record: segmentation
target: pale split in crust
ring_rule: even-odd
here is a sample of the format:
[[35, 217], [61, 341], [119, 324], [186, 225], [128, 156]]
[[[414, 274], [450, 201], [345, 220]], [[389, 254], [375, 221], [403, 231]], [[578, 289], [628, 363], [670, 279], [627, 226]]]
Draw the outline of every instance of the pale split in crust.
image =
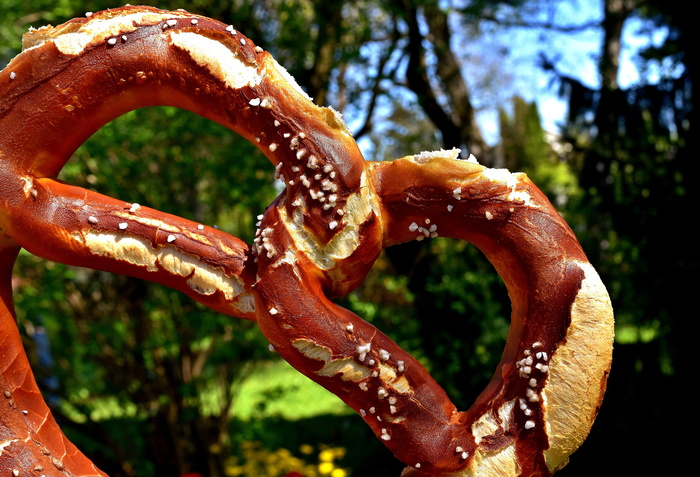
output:
[[[547, 476], [562, 467], [587, 436], [601, 403], [611, 360], [613, 316], [607, 291], [566, 223], [525, 174], [481, 167], [473, 157], [461, 161], [458, 150], [424, 152], [394, 161], [366, 162], [336, 110], [317, 107], [283, 67], [234, 27], [184, 11], [168, 12], [146, 7], [125, 7], [87, 15], [59, 26], [34, 30], [24, 37], [24, 50], [0, 74], [0, 249], [0, 337], [0, 389], [9, 405], [0, 407], [0, 468], [14, 475], [25, 473], [104, 475], [63, 436], [35, 384], [14, 319], [9, 276], [20, 246], [51, 260], [132, 275], [178, 289], [215, 310], [257, 322], [273, 348], [301, 372], [339, 396], [363, 418], [377, 436], [408, 467], [404, 475], [497, 476]], [[251, 141], [268, 157], [285, 189], [259, 219], [255, 241], [250, 245], [219, 230], [134, 203], [111, 198], [54, 180], [73, 150], [102, 125], [133, 108], [165, 104], [186, 109], [218, 122]], [[357, 287], [385, 246], [442, 236], [471, 241], [484, 252], [505, 282], [513, 304], [512, 323], [504, 354], [491, 382], [468, 410], [458, 411], [421, 364], [373, 326], [330, 300]]]
[[573, 304], [570, 324], [566, 334], [565, 341], [554, 354], [550, 363], [550, 372], [549, 383], [543, 388], [543, 398], [545, 402], [545, 420], [551, 447], [544, 452], [549, 469], [553, 471], [560, 468], [566, 464], [569, 456], [582, 444], [596, 416], [603, 397], [604, 383], [607, 378], [612, 358], [612, 343], [614, 336], [614, 328], [612, 319], [601, 319], [601, 317], [612, 317], [612, 308], [607, 292], [597, 273], [589, 263], [579, 264], [585, 272], [585, 278]]

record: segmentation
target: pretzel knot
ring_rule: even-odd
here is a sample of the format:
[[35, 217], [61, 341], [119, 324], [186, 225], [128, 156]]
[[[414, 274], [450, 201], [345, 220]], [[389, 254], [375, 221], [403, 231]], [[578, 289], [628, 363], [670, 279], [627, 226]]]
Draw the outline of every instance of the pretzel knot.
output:
[[[611, 360], [613, 318], [608, 294], [567, 224], [525, 175], [482, 167], [473, 160], [459, 160], [457, 150], [423, 153], [388, 162], [366, 162], [339, 115], [331, 109], [317, 107], [273, 58], [231, 26], [183, 11], [170, 12], [144, 7], [126, 7], [98, 13], [24, 35], [25, 49], [0, 74], [0, 271], [3, 280], [0, 289], [0, 390], [9, 404], [0, 408], [0, 467], [17, 475], [28, 470], [86, 475], [103, 475], [61, 433], [36, 387], [15, 323], [9, 277], [19, 248], [58, 262], [128, 274], [181, 290], [214, 310], [257, 322], [272, 346], [299, 371], [339, 396], [366, 421], [380, 440], [407, 466], [406, 474], [472, 476], [546, 476], [563, 466], [587, 436], [601, 401]], [[130, 110], [150, 105], [170, 105], [187, 109], [224, 125], [256, 144], [271, 162], [285, 189], [263, 214], [253, 246], [213, 228], [56, 181], [56, 175], [76, 148], [105, 123]], [[439, 236], [470, 241], [482, 250], [504, 280], [512, 301], [512, 322], [503, 357], [490, 383], [468, 410], [459, 412], [421, 364], [373, 326], [329, 300], [355, 289], [385, 246]]]

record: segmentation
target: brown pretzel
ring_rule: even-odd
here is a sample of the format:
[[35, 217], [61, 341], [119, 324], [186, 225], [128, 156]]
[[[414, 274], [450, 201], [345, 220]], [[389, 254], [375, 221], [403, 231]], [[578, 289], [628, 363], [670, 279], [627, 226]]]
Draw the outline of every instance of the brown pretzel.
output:
[[[458, 160], [454, 151], [423, 153], [390, 162], [365, 162], [339, 116], [330, 109], [316, 107], [272, 57], [230, 26], [182, 11], [168, 12], [145, 7], [123, 7], [26, 34], [24, 49], [0, 74], [0, 333], [0, 389], [7, 404], [0, 407], [0, 469], [13, 475], [103, 474], [62, 435], [36, 387], [14, 320], [10, 276], [19, 247], [54, 261], [132, 275], [170, 286], [223, 313], [256, 321], [275, 349], [297, 369], [339, 396], [360, 414], [386, 446], [409, 467], [406, 474], [481, 476], [552, 475], [586, 437], [601, 403], [611, 359], [613, 320], [608, 294], [568, 226], [526, 176], [483, 167], [471, 161]], [[151, 105], [173, 105], [217, 121], [258, 145], [275, 167], [286, 188], [265, 213], [252, 247], [223, 232], [174, 216], [61, 183], [54, 178], [73, 151], [106, 122], [130, 110]], [[505, 282], [513, 303], [512, 323], [503, 357], [491, 382], [468, 411], [459, 412], [419, 363], [369, 323], [328, 300], [356, 288], [385, 246], [439, 235], [471, 241], [485, 253]]]

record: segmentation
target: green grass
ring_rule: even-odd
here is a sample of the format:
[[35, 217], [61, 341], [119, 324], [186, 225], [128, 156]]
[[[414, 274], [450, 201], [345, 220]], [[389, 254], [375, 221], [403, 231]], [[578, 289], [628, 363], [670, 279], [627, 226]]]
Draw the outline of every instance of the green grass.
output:
[[275, 416], [292, 421], [322, 415], [344, 415], [353, 414], [352, 410], [334, 395], [301, 374], [285, 362], [281, 361], [264, 364], [241, 384], [232, 411], [233, 416], [243, 421]]

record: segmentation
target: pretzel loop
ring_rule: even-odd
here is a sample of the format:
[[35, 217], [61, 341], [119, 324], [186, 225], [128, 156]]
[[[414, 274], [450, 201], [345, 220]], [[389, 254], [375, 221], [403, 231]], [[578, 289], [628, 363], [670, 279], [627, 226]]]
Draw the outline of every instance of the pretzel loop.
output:
[[[0, 408], [0, 468], [18, 473], [28, 467], [86, 475], [104, 475], [62, 435], [36, 387], [14, 320], [10, 276], [19, 247], [51, 260], [136, 276], [180, 290], [214, 310], [256, 321], [274, 348], [299, 371], [333, 392], [359, 413], [378, 437], [415, 475], [546, 476], [558, 470], [586, 437], [601, 402], [611, 358], [613, 319], [608, 294], [568, 226], [539, 190], [524, 175], [490, 169], [458, 159], [455, 151], [424, 153], [389, 162], [366, 163], [339, 115], [329, 108], [317, 108], [281, 66], [235, 28], [184, 11], [168, 12], [146, 7], [122, 7], [27, 34], [24, 51], [0, 73], [0, 332], [0, 389], [10, 405]], [[263, 215], [253, 245], [198, 223], [59, 182], [54, 178], [77, 147], [105, 123], [132, 109], [154, 105], [174, 105], [218, 122], [257, 145], [273, 165], [285, 189]], [[422, 365], [378, 329], [329, 300], [357, 287], [385, 246], [442, 235], [472, 242], [482, 250], [504, 280], [513, 304], [512, 322], [505, 351], [491, 382], [468, 410], [460, 413]]]

